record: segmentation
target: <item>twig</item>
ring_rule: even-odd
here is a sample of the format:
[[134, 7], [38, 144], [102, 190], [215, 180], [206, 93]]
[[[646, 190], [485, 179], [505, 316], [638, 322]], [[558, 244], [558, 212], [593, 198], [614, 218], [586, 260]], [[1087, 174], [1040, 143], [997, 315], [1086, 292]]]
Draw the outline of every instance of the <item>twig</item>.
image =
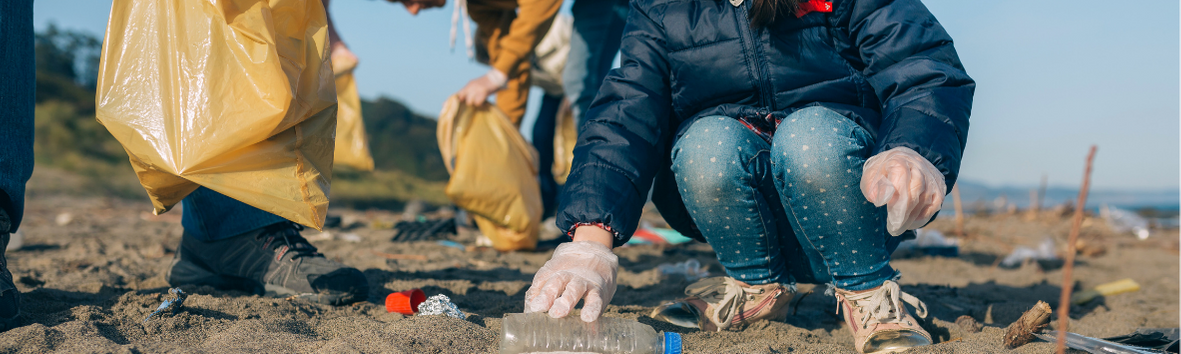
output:
[[953, 201], [955, 213], [955, 231], [958, 237], [966, 238], [964, 231], [964, 220], [962, 207], [960, 193], [957, 185], [953, 185], [952, 192]]
[[1063, 269], [1063, 280], [1061, 289], [1058, 330], [1060, 334], [1057, 338], [1056, 353], [1065, 354], [1065, 341], [1068, 330], [1070, 300], [1072, 289], [1072, 276], [1078, 236], [1080, 231], [1089, 186], [1093, 160], [1098, 146], [1092, 145], [1087, 157], [1083, 179], [1078, 198], [1071, 228], [1065, 262]]
[[423, 255], [399, 254], [392, 254], [371, 250], [369, 251], [373, 254], [387, 259], [396, 260], [427, 260], [427, 256]]

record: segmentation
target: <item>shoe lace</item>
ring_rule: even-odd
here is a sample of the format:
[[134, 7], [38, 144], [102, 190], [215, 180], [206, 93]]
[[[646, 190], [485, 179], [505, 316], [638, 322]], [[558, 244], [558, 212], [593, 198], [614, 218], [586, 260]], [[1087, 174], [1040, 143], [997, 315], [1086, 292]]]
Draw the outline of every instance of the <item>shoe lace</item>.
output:
[[718, 328], [723, 330], [730, 327], [734, 316], [741, 312], [747, 294], [757, 294], [762, 293], [763, 289], [744, 287], [731, 277], [722, 277], [720, 282], [718, 278], [711, 278], [700, 281], [704, 284], [699, 290], [691, 292], [687, 291], [687, 295], [698, 297], [709, 303], [713, 304], [712, 308], [706, 311], [706, 315]]
[[304, 226], [294, 223], [289, 222], [278, 224], [259, 234], [259, 239], [267, 238], [264, 248], [275, 250], [277, 254], [275, 258], [280, 259], [286, 255], [291, 253], [291, 260], [307, 257], [323, 257], [323, 255], [301, 235], [300, 231], [304, 230]]
[[[892, 281], [886, 281], [881, 287], [875, 290], [861, 293], [838, 292], [838, 296], [842, 297], [856, 308], [866, 308], [865, 314], [858, 321], [862, 329], [874, 324], [895, 323], [901, 324], [904, 320], [903, 311], [903, 301], [915, 307], [916, 313], [920, 318], [926, 318], [927, 314], [926, 304], [910, 294], [902, 292], [898, 284]], [[842, 307], [838, 297], [838, 314]]]

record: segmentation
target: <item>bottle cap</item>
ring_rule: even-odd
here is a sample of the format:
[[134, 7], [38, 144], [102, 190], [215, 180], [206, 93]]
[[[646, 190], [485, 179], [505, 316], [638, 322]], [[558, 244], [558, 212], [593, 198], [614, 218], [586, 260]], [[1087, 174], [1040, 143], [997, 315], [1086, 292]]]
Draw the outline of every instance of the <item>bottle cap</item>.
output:
[[682, 339], [680, 333], [668, 332], [664, 332], [664, 354], [682, 354]]
[[389, 294], [385, 301], [386, 308], [388, 312], [396, 312], [405, 315], [412, 315], [417, 312], [417, 308], [420, 303], [424, 302], [426, 298], [424, 292], [420, 289], [413, 289]]

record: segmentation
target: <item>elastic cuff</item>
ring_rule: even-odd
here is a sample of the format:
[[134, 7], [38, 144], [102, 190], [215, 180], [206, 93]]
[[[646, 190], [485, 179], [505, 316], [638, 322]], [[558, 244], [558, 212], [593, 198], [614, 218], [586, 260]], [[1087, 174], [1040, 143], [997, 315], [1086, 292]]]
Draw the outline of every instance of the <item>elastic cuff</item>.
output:
[[572, 239], [577, 228], [583, 226], [593, 226], [598, 227], [602, 229], [611, 233], [615, 239], [622, 239], [621, 234], [616, 231], [610, 226], [600, 222], [578, 222], [571, 226], [565, 234]]

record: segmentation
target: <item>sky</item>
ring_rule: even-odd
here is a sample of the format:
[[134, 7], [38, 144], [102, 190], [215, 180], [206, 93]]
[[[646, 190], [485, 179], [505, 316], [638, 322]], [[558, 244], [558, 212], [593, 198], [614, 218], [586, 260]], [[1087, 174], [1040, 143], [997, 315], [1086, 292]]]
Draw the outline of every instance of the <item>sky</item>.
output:
[[[1044, 174], [1053, 186], [1079, 186], [1087, 150], [1091, 144], [1099, 145], [1091, 186], [1106, 189], [1177, 189], [1181, 183], [1181, 45], [1178, 1], [1158, 0], [1127, 2], [1104, 0], [989, 1], [929, 0], [924, 2], [953, 38], [962, 62], [977, 83], [968, 141], [961, 169], [961, 178], [991, 185], [1036, 185]], [[377, 1], [337, 0], [330, 9], [342, 38], [361, 59], [356, 72], [359, 92], [363, 98], [393, 97], [426, 116], [436, 116], [446, 98], [488, 69], [466, 57], [461, 36], [454, 51], [449, 46], [452, 6], [425, 11], [413, 18], [400, 5]], [[103, 36], [110, 10], [110, 0], [35, 0], [34, 26], [39, 30], [54, 22], [58, 27], [84, 31]], [[533, 99], [523, 129], [530, 128], [538, 99]], [[562, 12], [570, 13], [568, 2]]]

